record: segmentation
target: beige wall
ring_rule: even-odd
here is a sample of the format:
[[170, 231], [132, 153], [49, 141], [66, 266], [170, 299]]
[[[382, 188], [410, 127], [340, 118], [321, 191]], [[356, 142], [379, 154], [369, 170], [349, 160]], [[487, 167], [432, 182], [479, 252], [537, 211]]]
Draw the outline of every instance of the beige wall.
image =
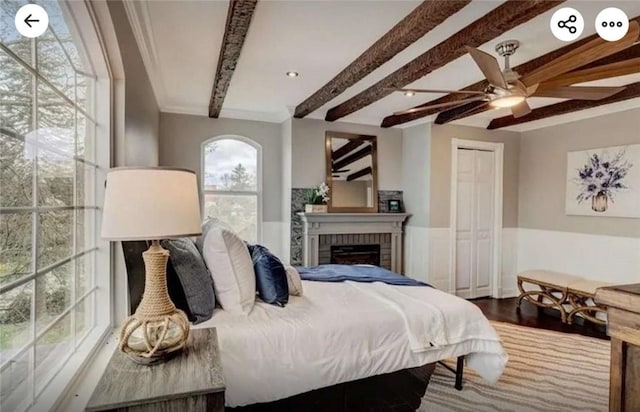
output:
[[377, 136], [378, 180], [378, 190], [399, 190], [402, 185], [402, 129], [385, 129], [372, 126], [341, 122], [329, 122], [313, 119], [292, 119], [292, 188], [303, 188], [315, 186], [326, 180], [325, 167], [325, 131], [336, 131]]
[[566, 173], [567, 152], [620, 145], [640, 143], [640, 109], [627, 111], [522, 133], [521, 142], [519, 208], [519, 226], [523, 228], [551, 230], [617, 236], [640, 237], [640, 219], [579, 216], [569, 216], [565, 214]]
[[488, 130], [480, 128], [452, 125], [435, 125], [431, 126], [431, 145], [430, 208], [430, 219], [429, 226], [438, 228], [449, 227], [451, 164], [451, 139], [456, 138], [462, 139], [504, 143], [503, 218], [503, 227], [518, 227], [518, 182], [520, 147], [520, 134], [515, 132]]
[[204, 116], [200, 116], [166, 113], [160, 113], [160, 164], [164, 166], [182, 167], [195, 170], [200, 180], [201, 166], [201, 146], [203, 142], [211, 138], [224, 135], [234, 135], [246, 137], [258, 143], [262, 147], [263, 221], [282, 221], [283, 177], [281, 167], [283, 153], [281, 125], [273, 123], [254, 121], [230, 119], [214, 119]]
[[403, 133], [402, 176], [402, 185], [404, 205], [406, 210], [412, 216], [408, 219], [407, 226], [429, 227], [429, 219], [430, 177], [431, 173], [430, 166], [431, 124], [420, 124], [415, 126], [402, 129]]
[[[119, 48], [124, 72], [124, 132], [120, 138], [116, 140], [117, 164], [121, 166], [157, 166], [159, 159], [159, 130], [159, 110], [157, 102], [130, 24], [125, 11], [122, 1], [116, 0], [107, 2]], [[122, 110], [118, 106], [116, 110]]]

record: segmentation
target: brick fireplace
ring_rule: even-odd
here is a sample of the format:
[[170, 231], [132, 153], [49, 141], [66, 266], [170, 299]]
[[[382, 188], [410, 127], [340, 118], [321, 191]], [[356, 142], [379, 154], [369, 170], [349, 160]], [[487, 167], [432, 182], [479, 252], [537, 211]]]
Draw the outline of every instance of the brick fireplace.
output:
[[303, 239], [303, 265], [308, 266], [332, 263], [355, 264], [374, 264], [391, 270], [400, 274], [402, 270], [402, 243], [403, 223], [408, 215], [403, 213], [298, 213], [303, 223], [304, 234]]
[[376, 233], [374, 234], [341, 234], [319, 235], [319, 243], [318, 260], [319, 264], [326, 264], [330, 263], [341, 264], [371, 264], [391, 269], [391, 233]]

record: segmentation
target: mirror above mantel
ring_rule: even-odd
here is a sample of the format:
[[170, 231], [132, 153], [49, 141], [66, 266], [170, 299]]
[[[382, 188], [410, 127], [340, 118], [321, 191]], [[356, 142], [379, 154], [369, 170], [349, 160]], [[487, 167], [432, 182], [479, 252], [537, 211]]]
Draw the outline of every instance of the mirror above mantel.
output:
[[378, 212], [377, 189], [377, 147], [376, 136], [327, 131], [325, 137], [326, 159], [326, 180], [330, 189], [329, 212], [360, 213], [374, 213]]

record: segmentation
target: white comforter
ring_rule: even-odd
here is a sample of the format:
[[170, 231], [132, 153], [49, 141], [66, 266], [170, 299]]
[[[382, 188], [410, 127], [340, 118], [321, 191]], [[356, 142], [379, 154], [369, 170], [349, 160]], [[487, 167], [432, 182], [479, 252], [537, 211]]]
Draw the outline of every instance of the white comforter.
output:
[[467, 301], [429, 287], [392, 286], [379, 283], [328, 283], [304, 281], [304, 296], [291, 296], [286, 308], [282, 308], [257, 301], [249, 316], [236, 315], [217, 309], [212, 319], [196, 327], [216, 326], [221, 352], [221, 357], [226, 383], [226, 405], [232, 407], [277, 400], [315, 389], [380, 374], [396, 371], [466, 354], [467, 364], [487, 380], [496, 382], [506, 365], [507, 356], [494, 329], [476, 306]]

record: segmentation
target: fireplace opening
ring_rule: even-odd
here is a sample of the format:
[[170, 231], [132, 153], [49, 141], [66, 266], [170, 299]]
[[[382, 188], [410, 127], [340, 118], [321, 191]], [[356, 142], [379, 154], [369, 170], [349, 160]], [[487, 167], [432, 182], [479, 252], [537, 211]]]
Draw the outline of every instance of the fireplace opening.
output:
[[339, 245], [331, 246], [331, 264], [345, 264], [349, 265], [362, 264], [367, 264], [380, 266], [380, 244], [373, 244], [369, 245]]

